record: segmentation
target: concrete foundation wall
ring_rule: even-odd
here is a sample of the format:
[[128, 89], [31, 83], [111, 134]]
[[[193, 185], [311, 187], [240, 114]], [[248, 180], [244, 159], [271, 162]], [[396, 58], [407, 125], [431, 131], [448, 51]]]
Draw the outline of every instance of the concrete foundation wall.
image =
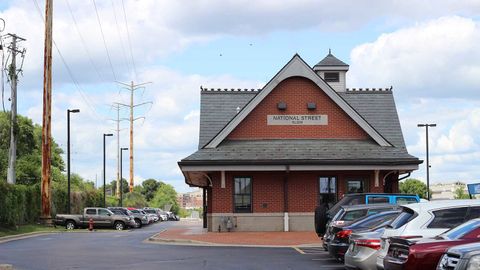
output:
[[[256, 213], [244, 214], [222, 213], [217, 214], [210, 214], [207, 216], [208, 220], [208, 231], [218, 231], [219, 225], [222, 232], [227, 231], [227, 221], [229, 217], [232, 222], [232, 231], [284, 231], [284, 213]], [[289, 231], [314, 231], [314, 217], [313, 213], [289, 213]]]

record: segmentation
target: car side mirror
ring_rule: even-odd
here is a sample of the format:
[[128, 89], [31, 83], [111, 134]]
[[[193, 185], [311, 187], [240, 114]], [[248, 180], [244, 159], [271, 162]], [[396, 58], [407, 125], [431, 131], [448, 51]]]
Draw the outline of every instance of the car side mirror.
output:
[[111, 216], [111, 213], [106, 214], [109, 216]]

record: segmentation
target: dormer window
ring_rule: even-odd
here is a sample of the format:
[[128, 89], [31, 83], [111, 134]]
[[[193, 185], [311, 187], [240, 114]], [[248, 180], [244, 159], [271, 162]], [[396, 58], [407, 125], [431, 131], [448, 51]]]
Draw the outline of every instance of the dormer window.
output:
[[325, 72], [324, 75], [324, 80], [327, 82], [339, 82], [339, 72]]

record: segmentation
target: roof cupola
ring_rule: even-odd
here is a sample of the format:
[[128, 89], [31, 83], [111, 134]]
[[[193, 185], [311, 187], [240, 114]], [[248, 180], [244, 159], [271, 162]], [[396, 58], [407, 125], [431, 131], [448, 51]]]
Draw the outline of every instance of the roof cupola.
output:
[[332, 87], [335, 91], [340, 92], [346, 92], [346, 73], [350, 66], [337, 58], [331, 53], [331, 49], [330, 48], [327, 56], [319, 62], [313, 67], [314, 71]]

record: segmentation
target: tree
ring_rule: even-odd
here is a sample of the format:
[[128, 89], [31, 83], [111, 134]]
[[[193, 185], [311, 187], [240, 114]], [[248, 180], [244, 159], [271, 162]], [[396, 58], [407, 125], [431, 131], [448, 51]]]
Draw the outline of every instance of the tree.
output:
[[[21, 184], [32, 185], [41, 181], [41, 139], [42, 133], [41, 126], [33, 123], [31, 119], [18, 114], [17, 121], [17, 129], [18, 134], [17, 149], [17, 161], [16, 172], [17, 184]], [[0, 181], [6, 181], [8, 162], [8, 152], [10, 140], [10, 124], [9, 113], [0, 112]], [[63, 150], [52, 140], [52, 177], [53, 181], [62, 181], [64, 177], [61, 173], [65, 166], [61, 156]]]
[[166, 184], [162, 184], [158, 189], [154, 197], [151, 202], [151, 205], [154, 207], [163, 208], [168, 205], [172, 205], [170, 211], [177, 213], [178, 213], [179, 209], [178, 203], [176, 199], [177, 195], [176, 191], [175, 190], [172, 185]]
[[145, 197], [147, 201], [151, 201], [155, 195], [156, 192], [160, 186], [164, 184], [163, 182], [157, 181], [154, 179], [148, 179], [142, 182], [142, 186], [143, 188], [141, 192]]
[[[112, 194], [116, 194], [117, 182], [116, 180], [112, 180], [106, 187], [107, 189], [111, 189], [112, 190]], [[122, 191], [124, 195], [129, 192], [129, 185], [126, 179], [122, 178]]]
[[469, 194], [465, 192], [465, 186], [460, 185], [460, 186], [457, 187], [454, 192], [454, 199], [468, 199], [470, 198]]
[[426, 184], [421, 181], [420, 180], [411, 178], [401, 182], [399, 188], [401, 193], [414, 194], [416, 194], [422, 198], [426, 199], [427, 197], [427, 189]]
[[142, 208], [148, 206], [148, 204], [144, 197], [141, 193], [134, 192], [130, 192], [129, 194], [128, 192], [123, 200], [123, 204], [125, 207], [129, 207]]

